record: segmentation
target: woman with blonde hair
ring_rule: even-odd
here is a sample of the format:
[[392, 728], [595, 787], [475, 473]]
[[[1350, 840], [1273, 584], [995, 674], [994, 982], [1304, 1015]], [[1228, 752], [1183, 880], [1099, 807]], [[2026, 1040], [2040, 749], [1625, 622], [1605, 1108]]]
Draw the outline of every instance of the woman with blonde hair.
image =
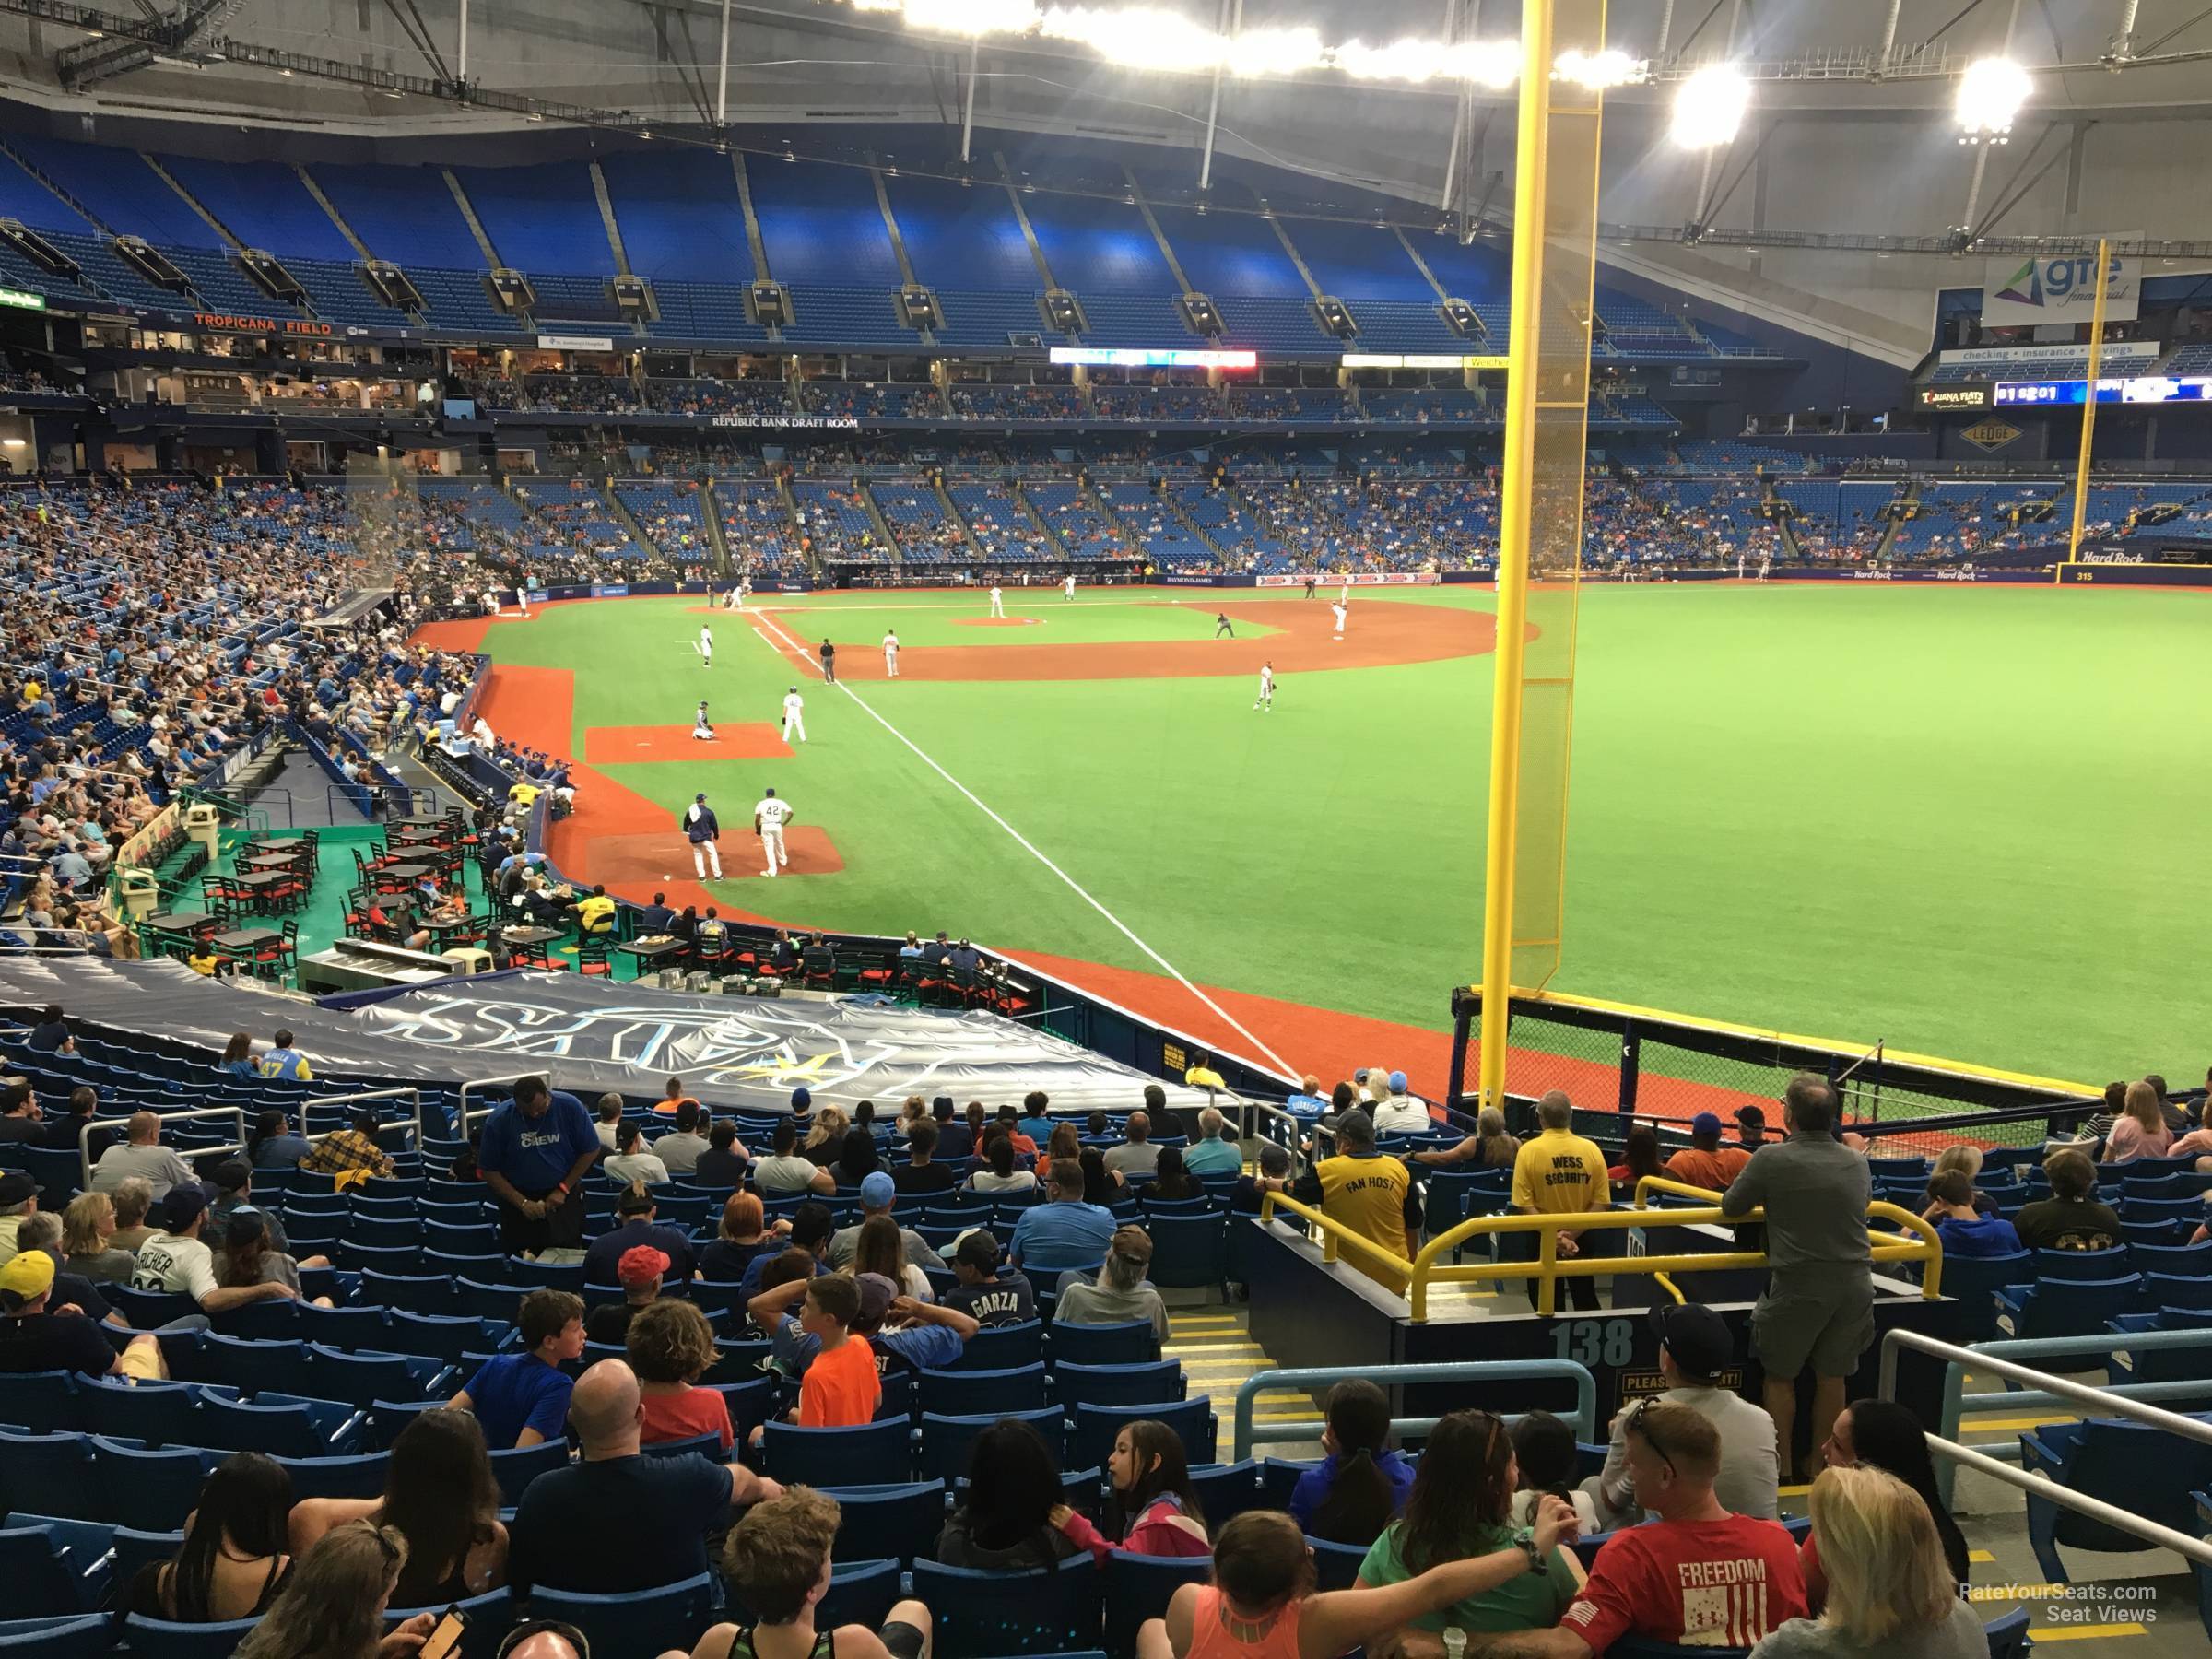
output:
[[2101, 1162], [2119, 1163], [2144, 1157], [2165, 1157], [2174, 1138], [2165, 1122], [2158, 1091], [2147, 1082], [2130, 1083], [2125, 1092], [2123, 1111], [2111, 1130]]
[[827, 1167], [835, 1163], [841, 1153], [850, 1124], [845, 1112], [831, 1106], [823, 1106], [815, 1114], [813, 1123], [800, 1149], [800, 1155], [818, 1166]]
[[[1965, 1174], [1971, 1183], [1976, 1181], [1984, 1164], [1984, 1158], [1981, 1149], [1970, 1144], [1960, 1143], [1945, 1147], [1936, 1157], [1931, 1168], [1923, 1213], [1924, 1219], [1935, 1220], [1941, 1206], [1936, 1195], [1936, 1188], [1947, 1174], [1956, 1171]], [[1979, 1213], [1994, 1212], [1994, 1205], [1977, 1185], [1973, 1189], [1971, 1203]]]
[[1906, 1483], [1878, 1468], [1864, 1464], [1824, 1470], [1809, 1493], [1812, 1531], [1828, 1583], [1827, 1606], [1818, 1618], [1788, 1619], [1752, 1649], [1752, 1659], [1872, 1659], [1872, 1655], [1908, 1655], [1910, 1659], [1984, 1659], [1989, 1646], [1973, 1606], [1959, 1596], [1925, 1500]]
[[66, 1270], [96, 1282], [128, 1283], [135, 1267], [135, 1254], [111, 1243], [118, 1225], [112, 1200], [104, 1193], [86, 1192], [71, 1199], [62, 1215], [62, 1246]]
[[916, 1123], [931, 1116], [929, 1106], [924, 1097], [914, 1094], [906, 1098], [901, 1106], [896, 1128], [899, 1136], [910, 1136]]
[[382, 1629], [384, 1612], [407, 1558], [407, 1541], [396, 1529], [360, 1520], [334, 1528], [300, 1559], [288, 1583], [236, 1652], [234, 1659], [402, 1659], [418, 1650], [436, 1624], [437, 1615], [427, 1611], [414, 1616], [386, 1636]]

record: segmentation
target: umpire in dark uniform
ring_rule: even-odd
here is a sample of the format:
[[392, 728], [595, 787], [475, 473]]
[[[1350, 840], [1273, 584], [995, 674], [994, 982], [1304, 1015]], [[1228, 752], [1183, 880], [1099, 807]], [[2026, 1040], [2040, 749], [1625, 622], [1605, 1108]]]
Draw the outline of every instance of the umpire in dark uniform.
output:
[[830, 640], [825, 638], [819, 648], [818, 655], [826, 683], [837, 683], [834, 665], [835, 648]]

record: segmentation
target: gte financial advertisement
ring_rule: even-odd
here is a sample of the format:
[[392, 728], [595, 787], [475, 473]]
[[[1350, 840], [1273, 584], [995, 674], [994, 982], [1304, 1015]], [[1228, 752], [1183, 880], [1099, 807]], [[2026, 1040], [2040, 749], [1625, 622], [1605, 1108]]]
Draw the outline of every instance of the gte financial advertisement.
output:
[[[1985, 262], [1982, 318], [1983, 327], [2048, 326], [2088, 322], [2093, 315], [2096, 295], [2096, 258], [2093, 253], [2064, 255], [1995, 258]], [[2105, 313], [2108, 322], [2135, 320], [2138, 314], [2138, 274], [2136, 263], [2114, 255], [2109, 260]]]

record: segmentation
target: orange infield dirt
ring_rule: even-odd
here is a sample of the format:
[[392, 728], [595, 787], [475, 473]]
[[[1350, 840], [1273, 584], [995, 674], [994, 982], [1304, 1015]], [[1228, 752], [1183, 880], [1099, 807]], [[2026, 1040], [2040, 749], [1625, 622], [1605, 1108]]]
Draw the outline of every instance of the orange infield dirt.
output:
[[[679, 877], [686, 886], [696, 886], [689, 845], [673, 821], [664, 830], [597, 837], [589, 848], [593, 879], [634, 898], [648, 882], [657, 890]], [[788, 865], [779, 877], [833, 874], [843, 869], [842, 859], [825, 830], [812, 825], [793, 825], [785, 832]], [[720, 849], [724, 879], [765, 882], [759, 840], [751, 830], [749, 818], [740, 809], [724, 825]], [[726, 909], [724, 900], [710, 896], [706, 900]]]
[[[1214, 601], [1195, 602], [1241, 622], [1277, 629], [1270, 636], [1135, 642], [1033, 643], [904, 648], [900, 653], [901, 677], [950, 681], [1035, 681], [1249, 676], [1269, 662], [1281, 674], [1431, 662], [1487, 653], [1495, 647], [1493, 614], [1415, 605], [1355, 606], [1345, 636], [1335, 638], [1332, 611], [1319, 600]], [[884, 679], [880, 657], [870, 652], [840, 653], [840, 678]], [[1020, 626], [1016, 620], [982, 618], [970, 626]]]
[[783, 759], [793, 755], [774, 723], [733, 723], [717, 724], [712, 742], [694, 739], [691, 727], [679, 725], [594, 727], [586, 729], [584, 759], [594, 765], [667, 760]]

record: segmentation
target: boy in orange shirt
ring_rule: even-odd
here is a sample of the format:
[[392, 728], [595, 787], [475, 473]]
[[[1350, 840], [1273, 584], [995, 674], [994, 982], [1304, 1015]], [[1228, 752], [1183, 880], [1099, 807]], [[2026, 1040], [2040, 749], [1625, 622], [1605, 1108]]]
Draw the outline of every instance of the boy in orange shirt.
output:
[[853, 1278], [829, 1275], [809, 1281], [799, 1325], [820, 1347], [802, 1378], [798, 1416], [800, 1428], [862, 1426], [872, 1421], [881, 1397], [881, 1386], [874, 1351], [866, 1339], [851, 1334], [850, 1327], [861, 1312], [861, 1287]]

